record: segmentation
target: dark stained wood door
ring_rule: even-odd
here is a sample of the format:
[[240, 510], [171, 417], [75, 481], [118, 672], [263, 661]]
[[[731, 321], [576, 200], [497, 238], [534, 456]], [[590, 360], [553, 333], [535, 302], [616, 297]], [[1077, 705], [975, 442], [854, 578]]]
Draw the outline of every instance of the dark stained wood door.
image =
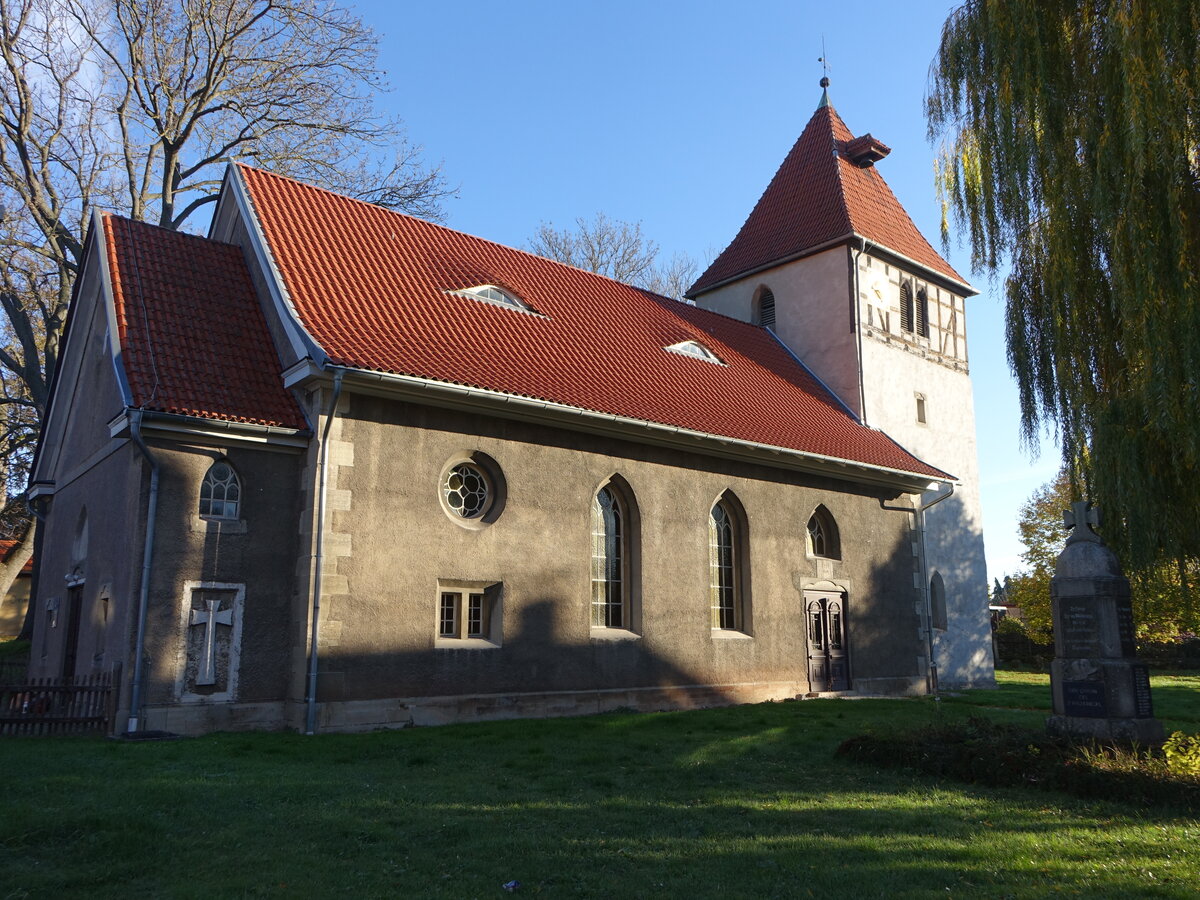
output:
[[839, 593], [821, 592], [805, 592], [808, 651], [808, 666], [810, 690], [815, 692], [848, 690], [850, 686], [845, 614], [845, 596]]
[[63, 677], [75, 677], [76, 671], [82, 607], [82, 595], [83, 589], [81, 585], [69, 587], [67, 595], [67, 604], [64, 641], [64, 649], [61, 673]]

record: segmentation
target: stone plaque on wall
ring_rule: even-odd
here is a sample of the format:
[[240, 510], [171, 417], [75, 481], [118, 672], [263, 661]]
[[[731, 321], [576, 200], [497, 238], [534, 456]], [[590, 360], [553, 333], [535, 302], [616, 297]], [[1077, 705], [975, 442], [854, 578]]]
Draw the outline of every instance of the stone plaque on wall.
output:
[[1061, 684], [1065, 715], [1092, 718], [1103, 718], [1107, 716], [1107, 704], [1104, 681], [1066, 681]]
[[243, 585], [208, 582], [191, 582], [187, 584], [181, 612], [182, 638], [177, 679], [177, 695], [185, 702], [225, 702], [236, 698], [244, 601]]

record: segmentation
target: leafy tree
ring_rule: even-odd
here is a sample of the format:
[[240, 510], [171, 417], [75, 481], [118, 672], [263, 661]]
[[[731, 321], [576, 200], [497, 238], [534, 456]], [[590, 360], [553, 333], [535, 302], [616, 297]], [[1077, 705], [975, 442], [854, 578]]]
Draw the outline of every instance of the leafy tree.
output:
[[943, 138], [939, 183], [947, 210], [969, 234], [974, 265], [995, 275], [1010, 264], [1006, 285], [1008, 359], [1019, 384], [1024, 437], [1034, 444], [1043, 426], [1053, 427], [1072, 476], [1104, 511], [1111, 540], [1133, 576], [1172, 566], [1184, 594], [1200, 551], [1200, 468], [1200, 129], [1200, 0], [968, 0], [948, 17], [933, 69], [927, 108], [931, 136]]
[[1073, 497], [1069, 478], [1064, 471], [1054, 480], [1035, 491], [1021, 509], [1018, 521], [1018, 530], [1025, 549], [1021, 556], [1028, 569], [1006, 581], [1007, 596], [1022, 609], [1029, 630], [1038, 636], [1048, 639], [1052, 634], [1052, 619], [1050, 589], [1058, 554], [1063, 550], [1068, 532], [1063, 523], [1062, 512], [1070, 508]]
[[[452, 193], [437, 168], [422, 166], [419, 148], [409, 145], [400, 122], [377, 115], [373, 100], [383, 87], [374, 34], [353, 13], [329, 0], [0, 0], [0, 310], [0, 406], [3, 429], [0, 440], [7, 482], [22, 481], [58, 360], [59, 344], [92, 208], [106, 208], [171, 229], [192, 228], [215, 200], [226, 163], [243, 160], [374, 202], [426, 216], [437, 216], [440, 200]], [[0, 594], [7, 587], [0, 569]]]
[[581, 217], [576, 219], [575, 228], [556, 229], [552, 223], [543, 222], [525, 248], [532, 253], [680, 300], [696, 277], [700, 268], [696, 260], [684, 253], [676, 253], [667, 264], [658, 264], [658, 245], [643, 234], [640, 224], [610, 218], [600, 211], [591, 221]]
[[[1021, 509], [1018, 525], [1020, 536], [1025, 548], [1021, 556], [1027, 568], [1006, 581], [1005, 590], [1010, 600], [1021, 607], [1029, 630], [1035, 635], [1048, 639], [1052, 635], [1051, 584], [1058, 555], [1062, 552], [1068, 532], [1063, 523], [1062, 515], [1076, 497], [1065, 469], [1055, 479], [1035, 491]], [[1182, 632], [1196, 630], [1195, 613], [1187, 587], [1199, 574], [1193, 566], [1182, 579], [1174, 564], [1165, 564], [1140, 570], [1131, 576], [1131, 591], [1135, 619], [1140, 637], [1172, 638]]]

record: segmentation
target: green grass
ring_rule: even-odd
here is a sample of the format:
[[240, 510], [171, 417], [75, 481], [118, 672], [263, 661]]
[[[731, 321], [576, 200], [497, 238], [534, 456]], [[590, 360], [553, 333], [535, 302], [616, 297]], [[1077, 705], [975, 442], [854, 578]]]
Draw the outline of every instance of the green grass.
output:
[[[1048, 715], [1051, 708], [1050, 679], [1048, 674], [999, 670], [996, 674], [999, 691], [976, 690], [946, 696], [942, 702], [946, 704], [1042, 711]], [[1155, 716], [1162, 720], [1167, 731], [1180, 730], [1191, 733], [1200, 732], [1200, 675], [1193, 673], [1156, 673], [1151, 676]]]
[[[943, 699], [793, 702], [704, 711], [478, 724], [361, 735], [228, 734], [175, 742], [133, 744], [79, 739], [0, 740], [0, 765], [9, 776], [0, 813], [0, 897], [86, 895], [90, 897], [351, 896], [499, 897], [507, 880], [521, 880], [520, 894], [609, 897], [680, 896], [705, 897], [1041, 897], [1057, 892], [1116, 897], [1194, 897], [1200, 880], [1200, 823], [1165, 810], [1134, 810], [1114, 800], [1092, 803], [1048, 792], [970, 787], [897, 771], [880, 771], [833, 757], [839, 742], [862, 731], [913, 727], [933, 719], [980, 714], [1036, 726], [1044, 718], [1047, 688], [1028, 676], [1002, 675], [1002, 688]], [[1155, 693], [1164, 712], [1195, 715], [1196, 677]]]

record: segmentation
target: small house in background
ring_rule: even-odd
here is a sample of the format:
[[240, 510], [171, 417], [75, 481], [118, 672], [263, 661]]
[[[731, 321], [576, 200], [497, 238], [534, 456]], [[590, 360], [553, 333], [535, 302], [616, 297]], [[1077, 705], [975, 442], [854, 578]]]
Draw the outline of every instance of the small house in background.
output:
[[[865, 421], [861, 400], [821, 372], [827, 360], [857, 353], [842, 333], [854, 329], [904, 358], [931, 360], [948, 385], [966, 377], [960, 303], [969, 289], [920, 237], [893, 197], [875, 219], [807, 247], [762, 240], [809, 222], [846, 224], [824, 205], [892, 197], [877, 174], [858, 177], [887, 149], [873, 140], [853, 139], [824, 100], [806, 131], [790, 198], [700, 279], [697, 307], [243, 165], [229, 168], [207, 238], [97, 213], [90, 232], [29, 493], [46, 521], [31, 675], [77, 675], [121, 669], [119, 727], [192, 733], [235, 728], [364, 729], [482, 718], [688, 707], [829, 693], [919, 693], [930, 689], [939, 652], [962, 681], [991, 679], [985, 610], [967, 616], [926, 535], [925, 510], [951, 496], [955, 477]], [[788, 342], [804, 315], [830, 336], [825, 360]], [[927, 427], [948, 395], [935, 378], [915, 409]], [[959, 568], [970, 573], [974, 544], [958, 542]], [[881, 215], [905, 216], [892, 231], [874, 232]], [[863, 313], [855, 299], [867, 289], [879, 295]], [[905, 362], [896, 378], [926, 370]]]
[[[33, 569], [32, 557], [22, 568], [0, 604], [0, 639], [13, 639], [19, 634], [24, 623], [30, 597], [31, 576]], [[6, 562], [17, 546], [18, 540], [0, 540], [0, 562]]]

